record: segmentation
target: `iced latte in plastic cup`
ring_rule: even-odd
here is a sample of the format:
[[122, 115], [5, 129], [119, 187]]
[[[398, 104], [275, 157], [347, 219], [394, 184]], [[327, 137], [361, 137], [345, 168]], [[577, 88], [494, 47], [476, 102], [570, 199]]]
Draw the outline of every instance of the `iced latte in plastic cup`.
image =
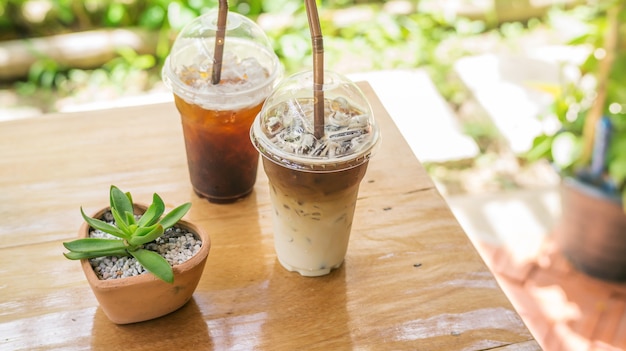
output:
[[211, 80], [214, 62], [214, 52], [218, 11], [212, 11], [193, 20], [180, 32], [165, 63], [162, 73], [163, 80], [173, 92], [176, 106], [181, 118], [191, 182], [196, 193], [214, 203], [226, 203], [235, 201], [249, 194], [255, 184], [259, 157], [249, 138], [249, 129], [254, 119], [282, 73], [282, 69], [267, 37], [259, 27], [248, 18], [233, 12], [228, 13], [220, 84], [212, 84]]
[[341, 266], [347, 251], [359, 186], [366, 172], [368, 162], [380, 138], [369, 104], [358, 87], [343, 76], [327, 71], [324, 76], [324, 113], [325, 127], [324, 136], [320, 139], [315, 138], [313, 131], [313, 72], [304, 72], [290, 77], [282, 82], [268, 99], [251, 128], [251, 139], [261, 154], [264, 168], [269, 180], [271, 201], [273, 205], [274, 243], [279, 263], [289, 271], [295, 271], [304, 276], [318, 276], [328, 274], [332, 269]]

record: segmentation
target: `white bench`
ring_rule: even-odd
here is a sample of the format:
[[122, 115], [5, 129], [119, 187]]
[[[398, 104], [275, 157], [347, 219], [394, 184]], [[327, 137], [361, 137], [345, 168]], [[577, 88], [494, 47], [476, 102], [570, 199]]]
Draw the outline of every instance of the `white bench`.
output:
[[350, 74], [346, 75], [353, 81], [368, 81], [407, 141], [412, 150], [421, 162], [443, 162], [471, 158], [478, 155], [479, 149], [475, 142], [461, 131], [455, 115], [438, 91], [426, 72], [422, 70], [389, 70]]

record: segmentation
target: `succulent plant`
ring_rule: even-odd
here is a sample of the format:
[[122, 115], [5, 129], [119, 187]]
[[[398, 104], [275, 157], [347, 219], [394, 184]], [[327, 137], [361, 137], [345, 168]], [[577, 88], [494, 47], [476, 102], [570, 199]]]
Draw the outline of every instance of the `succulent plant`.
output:
[[152, 203], [138, 219], [134, 213], [133, 203], [131, 194], [123, 192], [113, 184], [110, 189], [110, 210], [116, 224], [110, 224], [100, 219], [88, 217], [81, 208], [81, 214], [85, 221], [94, 229], [113, 235], [118, 238], [83, 238], [63, 243], [64, 247], [71, 252], [63, 253], [67, 259], [76, 260], [110, 256], [132, 256], [147, 270], [165, 282], [172, 283], [174, 278], [173, 269], [166, 259], [157, 253], [143, 248], [143, 245], [152, 241], [164, 234], [165, 230], [175, 225], [189, 210], [191, 203], [186, 203], [177, 207], [161, 218], [165, 208], [164, 202], [158, 194], [154, 193]]

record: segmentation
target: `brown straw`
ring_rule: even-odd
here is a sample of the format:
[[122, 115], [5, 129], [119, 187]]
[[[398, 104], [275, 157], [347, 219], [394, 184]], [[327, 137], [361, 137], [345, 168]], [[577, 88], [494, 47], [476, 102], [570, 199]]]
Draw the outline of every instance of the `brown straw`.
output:
[[316, 0], [306, 0], [306, 10], [312, 39], [313, 59], [314, 87], [314, 134], [315, 138], [320, 139], [324, 136], [324, 94], [323, 90], [324, 78], [324, 56], [323, 41], [319, 18], [317, 11]]
[[228, 8], [228, 0], [220, 0], [219, 2], [218, 19], [215, 43], [214, 56], [214, 61], [212, 75], [212, 84], [219, 84], [221, 79], [221, 75], [223, 55], [226, 27]]

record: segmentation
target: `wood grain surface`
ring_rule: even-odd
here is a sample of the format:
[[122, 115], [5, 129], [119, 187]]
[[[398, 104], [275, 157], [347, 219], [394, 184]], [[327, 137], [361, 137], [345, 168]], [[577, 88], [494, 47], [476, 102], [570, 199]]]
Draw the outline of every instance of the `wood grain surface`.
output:
[[[231, 205], [215, 205], [195, 196], [190, 185], [179, 116], [172, 102], [91, 112], [48, 115], [32, 119], [3, 122], [0, 127], [0, 350], [96, 349], [109, 350], [319, 350], [536, 350], [540, 349], [447, 206], [440, 194], [368, 84], [359, 82], [373, 107], [384, 138], [361, 185], [349, 248], [344, 265], [325, 277], [307, 278], [286, 271], [278, 263], [274, 254], [267, 180], [261, 167], [255, 189], [248, 198]], [[161, 195], [169, 209], [188, 200], [194, 204], [185, 218], [205, 228], [213, 241], [204, 274], [192, 300], [180, 310], [156, 320], [124, 326], [114, 325], [102, 314], [77, 262], [64, 259], [61, 242], [75, 238], [81, 222], [80, 206], [89, 214], [108, 203], [108, 189], [112, 183], [133, 194], [136, 201], [149, 202], [154, 191]]]

